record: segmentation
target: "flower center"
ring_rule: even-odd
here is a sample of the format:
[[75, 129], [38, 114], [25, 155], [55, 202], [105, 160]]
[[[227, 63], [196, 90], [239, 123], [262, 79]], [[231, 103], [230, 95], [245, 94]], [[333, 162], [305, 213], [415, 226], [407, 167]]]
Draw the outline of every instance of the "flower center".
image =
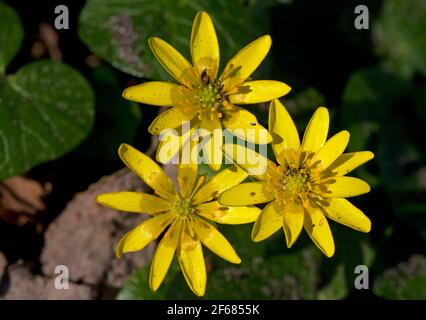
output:
[[176, 212], [178, 216], [182, 218], [186, 218], [190, 216], [195, 213], [195, 208], [192, 204], [191, 200], [183, 198], [181, 195], [178, 195], [175, 200], [173, 204], [174, 211]]
[[284, 191], [293, 194], [298, 194], [302, 192], [305, 192], [309, 190], [307, 182], [309, 178], [309, 174], [303, 173], [297, 170], [288, 170], [288, 172], [282, 181], [282, 187]]
[[286, 149], [280, 156], [280, 166], [272, 166], [268, 172], [267, 177], [269, 186], [275, 194], [276, 199], [281, 202], [294, 201], [300, 203], [309, 198], [313, 198], [318, 196], [314, 193], [314, 186], [320, 182], [319, 172], [310, 163], [311, 155], [291, 149]]
[[205, 70], [201, 76], [202, 85], [197, 89], [196, 96], [200, 106], [198, 117], [200, 120], [207, 116], [211, 121], [215, 116], [222, 119], [222, 108], [230, 108], [232, 104], [229, 104], [227, 99], [223, 91], [223, 83], [218, 79], [211, 80], [210, 76], [208, 74], [208, 70]]
[[208, 84], [204, 86], [198, 91], [197, 97], [202, 108], [209, 108], [214, 107], [216, 103], [220, 101], [221, 95], [218, 88], [212, 84]]

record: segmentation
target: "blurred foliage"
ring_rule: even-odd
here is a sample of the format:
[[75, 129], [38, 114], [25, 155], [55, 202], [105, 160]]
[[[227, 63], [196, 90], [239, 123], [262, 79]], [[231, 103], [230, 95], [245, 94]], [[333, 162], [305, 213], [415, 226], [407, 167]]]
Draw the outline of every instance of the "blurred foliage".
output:
[[374, 292], [379, 296], [389, 299], [409, 299], [426, 300], [426, 259], [424, 256], [414, 255], [407, 261], [399, 264], [395, 267], [387, 270], [379, 277], [373, 288]]
[[92, 51], [122, 71], [138, 77], [169, 79], [170, 77], [159, 64], [149, 49], [148, 38], [154, 36], [162, 38], [173, 46], [185, 56], [189, 58], [189, 41], [191, 32], [192, 22], [197, 11], [202, 10], [209, 12], [213, 18], [220, 42], [221, 52], [221, 63], [225, 62], [256, 37], [265, 33], [267, 20], [261, 18], [263, 9], [260, 1], [212, 1], [190, 0], [171, 1], [163, 0], [154, 1], [148, 0], [126, 0], [122, 1], [110, 0], [88, 0], [81, 14], [79, 31], [81, 39], [87, 44]]
[[388, 0], [384, 3], [382, 11], [375, 24], [374, 35], [377, 42], [377, 51], [385, 57], [384, 64], [390, 69], [400, 74], [405, 77], [411, 77], [417, 71], [421, 72], [426, 76], [426, 39], [425, 35], [426, 23], [426, 2], [422, 0], [413, 0], [409, 1], [399, 0]]
[[23, 39], [22, 28], [18, 17], [13, 9], [0, 2], [0, 20], [2, 24], [0, 32], [0, 179], [24, 173], [34, 166], [46, 161], [55, 159], [69, 151], [79, 144], [91, 130], [94, 114], [93, 106], [94, 102], [93, 93], [87, 81], [75, 70], [67, 65], [50, 61], [39, 61], [25, 65], [12, 75], [5, 75], [5, 67], [14, 57], [21, 45]]

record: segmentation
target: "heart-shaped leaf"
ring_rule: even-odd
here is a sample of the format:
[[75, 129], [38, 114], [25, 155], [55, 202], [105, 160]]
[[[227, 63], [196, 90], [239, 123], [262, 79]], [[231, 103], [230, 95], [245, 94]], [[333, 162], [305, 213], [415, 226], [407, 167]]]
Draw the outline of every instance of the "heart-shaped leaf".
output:
[[19, 49], [23, 38], [22, 29], [18, 16], [13, 9], [0, 2], [0, 179], [23, 173], [36, 165], [56, 158], [69, 151], [84, 139], [88, 133], [92, 125], [94, 114], [94, 99], [92, 89], [84, 78], [72, 68], [64, 64], [48, 61], [42, 61], [31, 63], [23, 67], [13, 75], [5, 76], [4, 71]]
[[161, 37], [174, 46], [184, 55], [188, 56], [189, 50], [189, 44], [192, 22], [197, 11], [205, 10], [212, 16], [220, 43], [222, 64], [240, 49], [258, 36], [264, 34], [266, 19], [262, 19], [262, 5], [257, 1], [206, 1], [196, 0], [192, 1], [138, 0], [88, 0], [79, 18], [79, 36], [93, 52], [122, 71], [132, 75], [140, 77], [168, 79], [168, 75], [163, 70], [150, 51], [147, 40], [151, 36]]
[[7, 77], [6, 81], [0, 85], [0, 179], [24, 172], [36, 165], [46, 161], [55, 159], [70, 150], [85, 138], [91, 127], [94, 115], [93, 104], [94, 98], [91, 88], [83, 77], [68, 65], [47, 61], [40, 61], [26, 65], [15, 74]]

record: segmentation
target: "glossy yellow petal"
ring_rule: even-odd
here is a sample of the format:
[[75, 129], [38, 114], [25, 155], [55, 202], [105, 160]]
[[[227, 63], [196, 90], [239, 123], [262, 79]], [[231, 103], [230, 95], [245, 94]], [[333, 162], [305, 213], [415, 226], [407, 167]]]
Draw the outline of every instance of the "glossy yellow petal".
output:
[[273, 139], [272, 143], [272, 147], [274, 154], [278, 157], [284, 149], [291, 148], [295, 150], [298, 150], [300, 146], [300, 140], [298, 132], [296, 127], [292, 119], [286, 109], [279, 100], [276, 99], [271, 102], [269, 112], [269, 130]]
[[[177, 128], [175, 129], [165, 130], [160, 134], [159, 139], [159, 143], [157, 148], [156, 157], [156, 161], [160, 163], [166, 164], [175, 163], [179, 163], [187, 158], [187, 157], [180, 158], [180, 150], [186, 150], [189, 145], [191, 134], [194, 132], [194, 128], [187, 130], [184, 130], [183, 134], [181, 128]], [[188, 127], [190, 124], [188, 121]]]
[[270, 80], [258, 80], [256, 81], [251, 81], [245, 82], [239, 85], [230, 92], [229, 93], [229, 99], [231, 103], [238, 104], [253, 104], [258, 103], [267, 102], [272, 100], [283, 96], [290, 92], [291, 88], [286, 84], [282, 82]]
[[271, 45], [271, 39], [268, 34], [257, 39], [249, 44], [237, 53], [227, 64], [221, 77], [224, 83], [224, 90], [227, 91], [231, 90], [237, 85], [243, 82], [256, 70], [267, 54]]
[[304, 210], [302, 205], [294, 203], [290, 203], [284, 207], [284, 219], [283, 217], [284, 222], [283, 226], [286, 240], [286, 243], [288, 248], [292, 247], [295, 242], [300, 234], [303, 226], [304, 216]]
[[193, 200], [193, 204], [198, 204], [209, 201], [217, 197], [221, 193], [226, 190], [240, 183], [248, 176], [246, 172], [241, 168], [234, 166], [228, 168], [221, 171], [214, 176], [197, 191], [194, 195]]
[[133, 229], [124, 235], [119, 242], [116, 248], [116, 254], [119, 259], [124, 253], [137, 251], [141, 250], [152, 241], [158, 237], [171, 222], [173, 218], [173, 214], [169, 212], [170, 213], [159, 214], [143, 222]]
[[96, 201], [101, 204], [108, 207], [116, 210], [129, 212], [140, 213], [156, 214], [160, 212], [168, 211], [172, 205], [169, 201], [156, 196], [144, 193], [136, 192], [113, 192], [109, 193], [101, 194], [96, 197]]
[[252, 230], [252, 241], [258, 242], [263, 240], [269, 237], [275, 233], [283, 227], [283, 209], [276, 200], [264, 206], [266, 207], [263, 210], [256, 221]]
[[[266, 172], [272, 161], [268, 160], [267, 157], [253, 150], [242, 145], [227, 143], [225, 143], [223, 147], [224, 152], [226, 160], [239, 166], [243, 168], [251, 176], [259, 180], [264, 180]], [[266, 155], [267, 150], [265, 145], [264, 151]]]
[[123, 95], [125, 99], [141, 103], [152, 105], [168, 107], [176, 104], [176, 99], [179, 95], [179, 91], [181, 86], [173, 83], [168, 82], [152, 81], [130, 87], [124, 90]]
[[119, 156], [129, 169], [133, 171], [137, 175], [160, 196], [166, 199], [173, 201], [176, 194], [172, 181], [158, 165], [150, 158], [141, 152], [131, 146], [126, 144], [122, 144], [119, 149]]
[[366, 162], [374, 158], [374, 154], [369, 151], [360, 151], [362, 152], [346, 153], [341, 155], [327, 168], [338, 176], [342, 176], [350, 172]]
[[190, 47], [193, 64], [197, 69], [200, 76], [205, 70], [212, 80], [216, 78], [219, 65], [219, 60], [220, 56], [219, 51], [219, 46], [215, 30], [210, 16], [205, 12], [198, 12], [193, 23], [192, 30]]
[[323, 107], [318, 107], [314, 114], [310, 120], [306, 129], [304, 135], [302, 142], [302, 150], [312, 152], [316, 152], [325, 144], [327, 137], [329, 125], [329, 114], [327, 109]]
[[[195, 187], [196, 183], [198, 179], [198, 163], [195, 161], [191, 161], [196, 157], [192, 157], [191, 154], [196, 151], [196, 141], [191, 141], [188, 145], [189, 149], [188, 152], [190, 153], [187, 159], [182, 158], [182, 163], [178, 163], [178, 171], [177, 178], [180, 190], [181, 195], [185, 198], [189, 198], [193, 191]], [[185, 152], [185, 150], [182, 151]]]
[[187, 225], [184, 229], [182, 233], [180, 246], [178, 254], [178, 260], [179, 262], [186, 281], [191, 290], [198, 296], [203, 296], [205, 292], [207, 277], [203, 253], [201, 244], [194, 233]]
[[270, 143], [272, 139], [269, 133], [263, 126], [259, 124], [256, 118], [253, 114], [246, 110], [239, 107], [235, 107], [230, 110], [224, 110], [224, 116], [222, 120], [223, 127], [230, 131], [236, 136], [241, 138], [247, 141], [252, 142], [258, 144], [265, 144]]
[[335, 246], [333, 237], [327, 220], [322, 212], [319, 208], [308, 207], [305, 211], [304, 223], [304, 227], [306, 231], [310, 237], [319, 249], [328, 257], [333, 257], [335, 250]]
[[330, 182], [325, 185], [326, 191], [322, 191], [321, 194], [323, 197], [336, 198], [347, 197], [351, 197], [367, 193], [371, 190], [369, 186], [365, 181], [357, 178], [351, 177], [342, 176], [344, 177], [336, 177], [331, 179]]
[[205, 161], [206, 161], [210, 168], [215, 171], [219, 170], [221, 167], [223, 158], [222, 149], [223, 142], [222, 127], [220, 120], [216, 117], [213, 117], [213, 119], [207, 119], [205, 116], [200, 123], [200, 136], [202, 137], [201, 144]]
[[155, 118], [147, 130], [152, 134], [157, 135], [163, 134], [162, 133], [169, 129], [174, 129], [182, 126], [182, 123], [186, 121], [190, 121], [196, 116], [198, 112], [197, 108], [191, 107], [172, 107]]
[[196, 206], [197, 214], [198, 214], [210, 220], [223, 224], [244, 224], [254, 222], [258, 217], [262, 209], [255, 207], [240, 206], [236, 207], [229, 207], [220, 205], [218, 201], [211, 201], [213, 202], [202, 203]]
[[318, 160], [321, 170], [325, 170], [327, 168], [343, 153], [346, 148], [349, 141], [350, 135], [348, 131], [341, 131], [328, 140], [323, 147], [319, 149], [314, 156], [311, 161], [314, 165]]
[[222, 234], [214, 227], [209, 223], [198, 219], [193, 222], [192, 226], [196, 234], [203, 244], [208, 248], [214, 253], [220, 257], [232, 263], [238, 264], [241, 263], [241, 259], [237, 254], [232, 246]]
[[247, 183], [243, 183], [229, 189], [222, 193], [219, 198], [219, 203], [223, 205], [236, 206], [243, 206], [269, 202], [275, 199], [275, 195], [272, 190], [268, 187], [266, 182], [249, 182]]
[[157, 59], [166, 71], [178, 81], [182, 84], [188, 87], [192, 87], [190, 86], [200, 84], [200, 82], [196, 75], [194, 68], [191, 65], [180, 53], [169, 44], [160, 38], [152, 37], [148, 41], [150, 47], [153, 53]]
[[180, 221], [173, 224], [166, 233], [163, 238], [159, 243], [156, 250], [152, 260], [150, 272], [149, 283], [151, 290], [156, 291], [159, 287], [163, 281], [166, 275], [173, 260], [174, 255], [178, 244], [180, 239], [182, 226]]
[[342, 224], [359, 231], [368, 233], [371, 229], [371, 222], [369, 218], [360, 210], [348, 201], [348, 200], [341, 198], [331, 198], [326, 200], [327, 204], [323, 208], [325, 211], [326, 216], [335, 221]]

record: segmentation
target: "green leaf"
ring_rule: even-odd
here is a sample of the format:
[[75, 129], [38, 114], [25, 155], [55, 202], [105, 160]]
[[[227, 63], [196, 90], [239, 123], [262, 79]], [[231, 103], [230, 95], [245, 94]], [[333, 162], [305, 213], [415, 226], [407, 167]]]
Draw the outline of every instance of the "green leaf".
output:
[[48, 61], [40, 61], [28, 64], [19, 70], [16, 74], [8, 76], [0, 86], [0, 179], [23, 173], [36, 165], [46, 161], [52, 160], [68, 152], [85, 138], [92, 126], [94, 111], [93, 107], [94, 99], [92, 91], [88, 83], [77, 71], [66, 65]]
[[382, 298], [391, 299], [405, 299], [426, 300], [426, 257], [422, 255], [413, 255], [408, 261], [401, 263], [395, 267], [387, 270], [378, 278], [373, 288], [374, 293]]
[[88, 0], [79, 18], [79, 34], [84, 43], [96, 54], [110, 63], [115, 67], [126, 73], [139, 77], [169, 79], [169, 77], [156, 60], [150, 51], [147, 40], [152, 36], [160, 37], [171, 44], [185, 56], [189, 57], [189, 43], [192, 23], [197, 11], [202, 10], [209, 12], [213, 18], [220, 43], [222, 64], [232, 57], [240, 49], [258, 36], [264, 34], [266, 19], [262, 19], [262, 8], [259, 1], [208, 1], [194, 0], [190, 1], [142, 0]]
[[413, 0], [409, 1], [403, 0], [386, 0], [383, 6], [382, 11], [376, 22], [373, 26], [373, 34], [377, 44], [378, 52], [384, 56], [387, 60], [385, 63], [388, 68], [406, 77], [411, 77], [416, 70], [426, 75], [426, 38], [424, 35], [426, 28], [426, 2], [422, 0]]
[[6, 67], [14, 57], [18, 51], [21, 45], [23, 38], [23, 30], [18, 16], [16, 12], [10, 7], [6, 5], [2, 2], [0, 2], [0, 19], [1, 23], [0, 32], [0, 75], [5, 72]]

